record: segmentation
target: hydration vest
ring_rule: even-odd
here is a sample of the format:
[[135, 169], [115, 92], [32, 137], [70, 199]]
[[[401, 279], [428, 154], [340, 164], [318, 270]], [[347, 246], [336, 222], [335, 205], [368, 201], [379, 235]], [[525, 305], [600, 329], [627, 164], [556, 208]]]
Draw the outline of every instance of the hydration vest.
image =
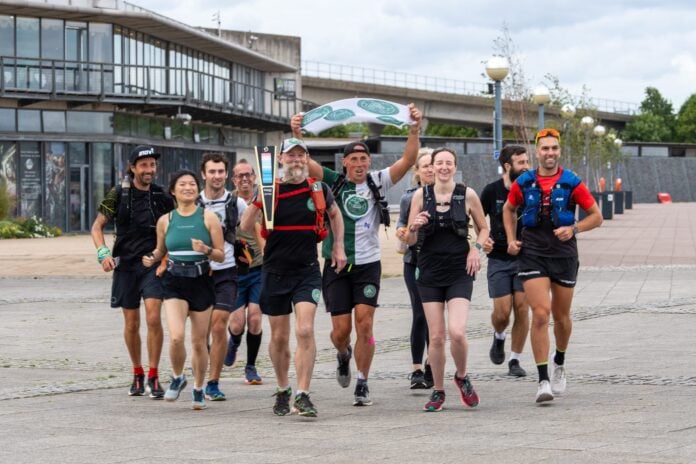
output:
[[[552, 188], [550, 198], [551, 220], [555, 227], [575, 225], [575, 206], [571, 199], [572, 192], [581, 182], [579, 177], [569, 170], [563, 168], [561, 175]], [[522, 191], [524, 204], [521, 220], [523, 227], [536, 227], [541, 223], [542, 191], [538, 184], [535, 170], [530, 170], [519, 176], [517, 182]]]
[[[289, 192], [276, 194], [276, 208], [280, 198], [286, 198], [306, 193], [309, 193], [311, 199], [314, 204], [315, 214], [315, 222], [310, 225], [274, 225], [274, 228], [270, 231], [266, 229], [265, 221], [262, 221], [262, 227], [261, 234], [264, 239], [267, 239], [273, 231], [311, 230], [316, 233], [317, 242], [321, 242], [327, 237], [329, 232], [325, 224], [326, 203], [322, 187], [322, 182], [308, 176], [307, 181], [309, 185]], [[258, 201], [253, 204], [261, 210], [262, 205]], [[276, 179], [276, 189], [279, 189], [279, 183]]]
[[133, 235], [148, 234], [156, 234], [156, 224], [159, 217], [171, 211], [173, 204], [164, 192], [163, 188], [155, 184], [151, 184], [148, 192], [149, 212], [151, 216], [151, 224], [146, 227], [133, 225], [133, 214], [132, 205], [133, 197], [131, 191], [132, 187], [124, 187], [120, 185], [116, 185], [117, 200], [116, 213], [114, 217], [117, 233], [113, 251], [114, 256], [119, 256], [121, 247], [123, 246], [124, 240], [128, 241]]
[[[236, 228], [239, 223], [239, 217], [237, 205], [238, 195], [236, 190], [229, 193], [224, 205], [225, 213], [225, 219], [223, 224], [224, 228], [224, 240], [231, 244], [235, 244], [236, 238]], [[199, 195], [196, 201], [198, 206], [205, 207], [201, 196]]]
[[[464, 237], [468, 237], [469, 232], [468, 228], [469, 222], [469, 217], [466, 211], [466, 206], [465, 199], [467, 186], [463, 184], [457, 183], [450, 199], [450, 213], [454, 232], [459, 236]], [[421, 228], [426, 236], [434, 233], [435, 227], [435, 218], [437, 213], [436, 209], [437, 205], [435, 198], [434, 189], [433, 185], [427, 185], [423, 187], [423, 210], [430, 214], [430, 222]]]

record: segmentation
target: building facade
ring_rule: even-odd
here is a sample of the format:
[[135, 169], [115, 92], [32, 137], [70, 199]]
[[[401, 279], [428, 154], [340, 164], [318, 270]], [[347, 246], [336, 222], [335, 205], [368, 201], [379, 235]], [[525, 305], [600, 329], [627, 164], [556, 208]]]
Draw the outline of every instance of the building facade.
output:
[[[299, 88], [300, 38], [272, 36], [279, 59], [257, 51], [258, 38], [249, 42], [227, 39], [216, 31], [197, 29], [120, 0], [0, 1], [0, 179], [15, 199], [15, 215], [37, 216], [67, 232], [88, 231], [101, 198], [126, 172], [128, 151], [138, 144], [154, 145], [162, 154], [157, 182], [165, 184], [171, 172], [184, 168], [198, 170], [201, 153], [208, 151], [226, 152], [231, 159], [251, 156], [254, 146], [277, 142], [293, 114], [301, 110], [295, 88]], [[232, 38], [241, 35], [225, 30]]]

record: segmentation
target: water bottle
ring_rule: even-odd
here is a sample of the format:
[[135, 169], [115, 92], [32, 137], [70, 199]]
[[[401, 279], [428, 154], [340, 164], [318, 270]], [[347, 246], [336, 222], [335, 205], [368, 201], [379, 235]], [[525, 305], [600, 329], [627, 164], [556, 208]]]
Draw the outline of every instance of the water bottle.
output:
[[131, 186], [130, 178], [128, 174], [126, 174], [123, 178], [121, 184], [122, 189], [129, 189]]

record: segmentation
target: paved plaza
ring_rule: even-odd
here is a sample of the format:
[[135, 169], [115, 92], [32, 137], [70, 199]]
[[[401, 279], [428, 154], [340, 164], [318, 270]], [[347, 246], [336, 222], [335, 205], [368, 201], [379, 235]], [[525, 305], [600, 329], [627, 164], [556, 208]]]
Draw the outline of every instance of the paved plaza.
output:
[[[528, 342], [521, 363], [531, 375], [522, 379], [508, 378], [506, 367], [493, 365], [487, 356], [492, 336], [485, 273], [475, 283], [469, 322], [469, 369], [482, 403], [473, 410], [461, 405], [452, 380], [453, 364], [448, 358], [445, 409], [438, 414], [421, 411], [430, 391], [410, 391], [407, 376], [410, 371], [409, 331], [411, 312], [392, 237], [382, 234], [385, 276], [375, 325], [376, 353], [369, 384], [375, 405], [361, 408], [352, 407], [353, 387], [341, 389], [335, 381], [335, 351], [329, 342], [330, 320], [321, 305], [316, 317], [318, 354], [311, 394], [320, 416], [314, 420], [296, 416], [276, 417], [271, 413], [275, 384], [266, 344], [271, 334], [266, 320], [258, 368], [266, 384], [247, 387], [243, 381], [243, 364], [224, 369], [220, 387], [229, 400], [209, 403], [206, 411], [191, 411], [191, 382], [178, 402], [168, 403], [127, 395], [131, 369], [121, 334], [123, 322], [120, 311], [109, 309], [110, 276], [100, 271], [89, 235], [29, 240], [0, 240], [0, 429], [0, 462], [123, 463], [129, 462], [340, 463], [356, 462], [443, 463], [457, 462], [570, 463], [684, 463], [696, 461], [696, 345], [692, 343], [696, 322], [696, 204], [679, 203], [670, 205], [640, 204], [579, 238], [581, 267], [573, 308], [574, 329], [567, 355], [568, 387], [566, 394], [543, 406], [535, 404], [536, 372]], [[169, 366], [165, 337], [160, 377], [167, 381]]]

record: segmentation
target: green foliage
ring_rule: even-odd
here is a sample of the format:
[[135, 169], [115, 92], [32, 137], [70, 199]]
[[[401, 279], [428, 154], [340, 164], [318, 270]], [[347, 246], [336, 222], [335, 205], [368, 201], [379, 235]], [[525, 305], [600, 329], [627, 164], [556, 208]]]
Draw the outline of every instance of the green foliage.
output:
[[401, 128], [394, 126], [386, 125], [382, 131], [381, 135], [388, 136], [407, 136], [409, 131], [409, 126], [405, 126]]
[[628, 141], [659, 142], [664, 142], [673, 141], [676, 122], [676, 120], [671, 102], [665, 99], [655, 87], [647, 87], [645, 90], [645, 97], [640, 106], [640, 114], [627, 124], [625, 129], [622, 133], [622, 137]]
[[54, 237], [62, 235], [60, 228], [47, 226], [40, 218], [33, 216], [30, 218], [19, 218], [11, 220], [0, 221], [0, 239], [19, 238], [29, 238]]
[[361, 137], [369, 135], [369, 131], [367, 125], [363, 123], [349, 123], [351, 124], [339, 125], [326, 130], [318, 134], [306, 133], [303, 137], [310, 138], [318, 137], [325, 138], [346, 138], [353, 137], [357, 134], [361, 134], [357, 137]]
[[425, 132], [425, 135], [429, 136], [452, 137], [477, 137], [478, 133], [476, 129], [469, 127], [440, 123], [429, 123]]
[[688, 143], [696, 143], [696, 94], [692, 94], [681, 107], [678, 114], [675, 131], [677, 140]]
[[6, 182], [2, 179], [0, 179], [0, 220], [5, 220], [8, 216], [14, 205], [13, 198], [8, 194]]

